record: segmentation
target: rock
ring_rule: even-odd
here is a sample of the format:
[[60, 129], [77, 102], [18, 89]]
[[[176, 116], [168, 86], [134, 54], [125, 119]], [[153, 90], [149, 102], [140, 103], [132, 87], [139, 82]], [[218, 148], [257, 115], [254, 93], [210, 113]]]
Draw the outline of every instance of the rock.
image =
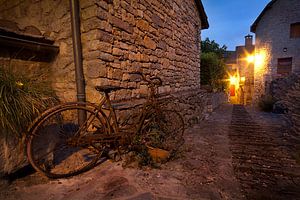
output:
[[153, 50], [156, 49], [156, 42], [147, 36], [145, 36], [144, 39], [144, 43], [145, 47]]

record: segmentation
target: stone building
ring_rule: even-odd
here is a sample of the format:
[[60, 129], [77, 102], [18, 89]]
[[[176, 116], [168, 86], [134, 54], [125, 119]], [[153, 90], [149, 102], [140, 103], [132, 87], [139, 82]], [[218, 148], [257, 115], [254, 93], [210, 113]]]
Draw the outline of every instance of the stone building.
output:
[[272, 0], [264, 9], [252, 25], [250, 30], [255, 33], [256, 39], [255, 44], [256, 48], [255, 75], [255, 99], [258, 99], [261, 95], [265, 93], [269, 83], [276, 78], [284, 77], [292, 73], [300, 73], [300, 0]]
[[[87, 100], [96, 101], [99, 95], [94, 89], [94, 85], [115, 85], [134, 89], [125, 89], [117, 92], [116, 99], [137, 97], [147, 92], [147, 87], [132, 79], [130, 72], [139, 70], [145, 73], [156, 73], [163, 78], [164, 84], [159, 90], [163, 93], [171, 93], [199, 89], [200, 85], [200, 49], [199, 45], [201, 29], [208, 29], [208, 22], [204, 9], [200, 0], [177, 1], [169, 0], [165, 1], [159, 0], [81, 0], [80, 4], [81, 8], [81, 37], [83, 49], [83, 61]], [[1, 60], [1, 65], [9, 64], [28, 73], [45, 69], [54, 89], [62, 101], [74, 101], [76, 96], [74, 68], [72, 45], [69, 1], [43, 0], [32, 1], [27, 0], [2, 1], [0, 11], [0, 27], [6, 33], [14, 33], [15, 37], [49, 45], [51, 50], [47, 49], [43, 54], [53, 53], [55, 58], [47, 62], [38, 60], [34, 62], [30, 58], [21, 61], [12, 57], [16, 54], [0, 53], [9, 57]], [[60, 48], [56, 56], [53, 52], [57, 52], [55, 48]], [[34, 53], [42, 53], [37, 49]], [[31, 48], [26, 49], [31, 52]], [[21, 45], [20, 49], [25, 48]], [[7, 45], [4, 40], [3, 44]]]
[[[201, 30], [208, 28], [208, 21], [201, 0], [80, 0], [81, 39], [83, 56], [83, 66], [87, 100], [95, 103], [101, 95], [93, 88], [97, 85], [112, 85], [127, 88], [112, 93], [113, 100], [124, 101], [138, 99], [144, 97], [147, 92], [147, 86], [133, 77], [132, 72], [141, 71], [146, 74], [158, 75], [163, 81], [163, 85], [159, 88], [160, 94], [165, 95], [172, 94], [180, 96], [184, 101], [182, 110], [187, 124], [198, 121], [206, 116], [206, 112], [217, 106], [223, 100], [222, 95], [211, 95], [200, 89], [200, 40]], [[0, 67], [9, 67], [19, 73], [25, 73], [39, 78], [48, 80], [62, 102], [76, 100], [75, 68], [73, 54], [70, 9], [69, 0], [12, 0], [0, 2]], [[21, 159], [12, 157], [4, 152], [13, 152], [14, 150], [5, 151], [0, 148], [0, 174], [13, 172], [24, 160], [20, 152]], [[0, 143], [5, 143], [0, 136]]]
[[255, 47], [253, 43], [253, 36], [248, 34], [245, 38], [245, 45], [236, 46], [236, 51], [227, 51], [224, 56], [226, 66], [229, 73], [231, 77], [234, 77], [235, 83], [230, 83], [230, 93], [231, 98], [230, 99], [232, 103], [243, 104], [251, 104], [253, 95], [254, 87], [254, 75], [253, 68], [254, 70], [253, 63], [250, 59], [254, 54]]

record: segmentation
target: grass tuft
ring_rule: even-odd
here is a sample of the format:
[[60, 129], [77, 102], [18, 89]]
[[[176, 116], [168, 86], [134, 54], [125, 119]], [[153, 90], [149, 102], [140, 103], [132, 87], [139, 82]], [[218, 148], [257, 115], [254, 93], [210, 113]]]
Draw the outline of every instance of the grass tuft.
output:
[[24, 131], [29, 125], [35, 117], [49, 106], [53, 105], [58, 100], [53, 96], [55, 96], [53, 91], [49, 85], [48, 82], [33, 78], [18, 75], [9, 70], [0, 67], [0, 128], [5, 131], [0, 132], [1, 134], [6, 133], [12, 134], [20, 139], [23, 135]]

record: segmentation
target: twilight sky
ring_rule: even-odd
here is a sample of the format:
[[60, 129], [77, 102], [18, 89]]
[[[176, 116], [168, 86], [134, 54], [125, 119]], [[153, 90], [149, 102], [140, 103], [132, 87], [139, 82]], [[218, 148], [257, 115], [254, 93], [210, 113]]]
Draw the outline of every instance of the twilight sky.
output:
[[264, 8], [271, 0], [202, 0], [203, 5], [207, 14], [210, 27], [206, 30], [202, 30], [202, 41], [208, 36], [210, 40], [214, 40], [222, 46], [223, 44], [227, 46], [227, 50], [235, 50], [235, 46], [244, 45], [244, 36], [250, 33], [250, 34], [255, 35], [250, 32], [250, 27], [255, 20], [259, 15]]

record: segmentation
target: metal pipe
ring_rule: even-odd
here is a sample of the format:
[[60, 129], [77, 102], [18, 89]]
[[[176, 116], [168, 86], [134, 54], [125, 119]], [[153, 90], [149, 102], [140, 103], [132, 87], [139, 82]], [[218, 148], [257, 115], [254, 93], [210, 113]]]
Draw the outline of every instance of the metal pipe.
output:
[[77, 95], [77, 100], [80, 102], [85, 102], [86, 98], [85, 91], [85, 82], [83, 73], [82, 54], [81, 38], [80, 33], [80, 28], [79, 5], [79, 1], [77, 0], [70, 0], [71, 19], [72, 29], [73, 48], [73, 52], [75, 63], [75, 72]]
[[[85, 87], [85, 83], [83, 71], [82, 54], [81, 38], [80, 31], [80, 17], [79, 15], [80, 11], [79, 0], [70, 0], [71, 20], [72, 30], [73, 50], [75, 65], [75, 75], [77, 94], [77, 101], [81, 102], [85, 102], [86, 100]], [[78, 115], [78, 120], [79, 124], [85, 123], [84, 122], [86, 118], [85, 112], [79, 112]]]

